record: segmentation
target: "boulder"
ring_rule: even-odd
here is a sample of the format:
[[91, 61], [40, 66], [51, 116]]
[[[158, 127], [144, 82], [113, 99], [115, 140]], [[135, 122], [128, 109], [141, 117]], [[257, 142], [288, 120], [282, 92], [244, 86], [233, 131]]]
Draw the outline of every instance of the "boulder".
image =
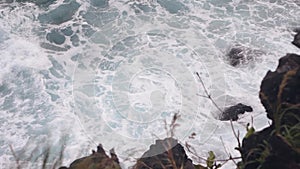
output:
[[259, 94], [261, 101], [267, 112], [267, 117], [272, 120], [271, 125], [270, 126], [243, 139], [242, 146], [239, 150], [240, 150], [242, 157], [242, 169], [255, 169], [259, 168], [268, 169], [300, 169], [300, 89], [300, 56], [295, 54], [288, 54], [279, 60], [279, 64], [277, 68], [274, 72], [268, 71], [261, 84], [260, 92]]
[[157, 140], [155, 144], [150, 146], [150, 149], [142, 155], [142, 156], [137, 162], [133, 168], [136, 169], [147, 169], [151, 168], [156, 169], [173, 169], [177, 168], [184, 169], [195, 169], [194, 164], [193, 166], [192, 162], [187, 156], [184, 149], [178, 142], [178, 141], [172, 138], [167, 138], [163, 140]]
[[256, 49], [252, 49], [248, 47], [243, 46], [238, 44], [237, 44], [233, 46], [226, 55], [227, 59], [228, 60], [230, 65], [235, 67], [237, 66], [246, 64], [257, 59], [262, 55], [265, 53], [261, 51]]
[[[279, 64], [277, 68], [274, 72], [268, 71], [261, 84], [261, 87], [259, 95], [261, 101], [267, 112], [267, 117], [273, 121], [276, 120], [274, 116], [281, 112], [288, 110], [295, 113], [295, 115], [299, 117], [300, 113], [299, 109], [300, 99], [300, 56], [295, 54], [288, 54], [279, 60]], [[289, 116], [285, 116], [281, 119], [281, 123], [286, 124], [292, 122], [291, 125], [297, 123], [297, 120]]]
[[224, 121], [228, 120], [237, 121], [238, 119], [238, 115], [240, 114], [244, 114], [246, 112], [252, 112], [253, 110], [251, 106], [248, 106], [241, 103], [237, 103], [239, 104], [232, 106], [225, 109], [220, 118], [220, 120]]
[[101, 144], [97, 147], [97, 151], [92, 151], [92, 154], [89, 156], [78, 159], [71, 163], [70, 167], [68, 168], [64, 166], [63, 166], [58, 169], [121, 169], [118, 159], [116, 155], [113, 150], [110, 151], [111, 157], [107, 156]]

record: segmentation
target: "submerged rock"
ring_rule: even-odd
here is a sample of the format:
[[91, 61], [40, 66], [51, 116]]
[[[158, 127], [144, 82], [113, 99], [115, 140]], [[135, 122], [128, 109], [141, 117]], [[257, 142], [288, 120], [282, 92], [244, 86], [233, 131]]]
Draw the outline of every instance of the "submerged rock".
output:
[[121, 169], [118, 159], [116, 155], [112, 149], [111, 152], [111, 158], [107, 155], [106, 154], [101, 144], [97, 147], [97, 151], [93, 151], [91, 155], [89, 156], [78, 159], [71, 163], [70, 167], [69, 168], [64, 166], [59, 168], [60, 169]]
[[247, 47], [238, 44], [234, 46], [233, 46], [226, 55], [230, 65], [236, 67], [236, 66], [246, 64], [250, 62], [255, 60], [264, 54], [264, 52], [255, 49], [251, 49]]
[[220, 118], [220, 120], [224, 121], [229, 120], [235, 121], [238, 120], [238, 115], [240, 114], [244, 114], [246, 112], [252, 112], [253, 110], [251, 106], [248, 106], [241, 103], [238, 104], [225, 109], [223, 113]]
[[150, 146], [150, 149], [146, 152], [143, 155], [137, 162], [133, 168], [136, 169], [172, 169], [178, 168], [179, 169], [193, 169], [195, 168], [191, 161], [187, 156], [184, 149], [178, 142], [178, 141], [172, 138], [167, 138], [163, 140], [158, 140], [157, 139], [156, 144]]

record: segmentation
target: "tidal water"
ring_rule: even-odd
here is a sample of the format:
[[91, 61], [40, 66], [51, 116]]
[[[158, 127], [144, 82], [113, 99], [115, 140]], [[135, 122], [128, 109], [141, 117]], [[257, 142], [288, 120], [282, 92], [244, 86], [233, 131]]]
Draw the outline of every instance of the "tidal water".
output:
[[[229, 122], [217, 120], [221, 112], [207, 97], [206, 90], [221, 109], [239, 103], [243, 103], [253, 107], [254, 111], [243, 114], [237, 122], [233, 122], [235, 130], [239, 131], [241, 138], [245, 135], [247, 122], [253, 125], [258, 130], [269, 124], [258, 96], [260, 83], [267, 71], [275, 69], [279, 58], [290, 52], [300, 53], [291, 43], [293, 36], [293, 29], [300, 27], [300, 1], [294, 0], [111, 0], [0, 0], [0, 168], [8, 168], [16, 162], [9, 145], [22, 161], [29, 165], [36, 163], [33, 159], [38, 159], [47, 147], [51, 147], [51, 159], [57, 157], [62, 144], [65, 146], [63, 164], [68, 165], [77, 158], [87, 155], [100, 143], [108, 150], [114, 148], [119, 156], [123, 169], [133, 165], [136, 158], [140, 157], [156, 139], [171, 136], [169, 126], [175, 113], [181, 114], [173, 134], [182, 144], [188, 143], [193, 146], [199, 156], [206, 158], [210, 150], [214, 151], [218, 159], [227, 159], [229, 152], [233, 157], [240, 156], [234, 148], [237, 144]], [[240, 45], [252, 58], [235, 67], [231, 66], [226, 55], [231, 48]], [[192, 154], [188, 153], [195, 163], [203, 163]], [[222, 168], [233, 168], [234, 164], [228, 161]], [[204, 88], [195, 72], [199, 72]], [[194, 139], [188, 138], [192, 133], [196, 133]]]

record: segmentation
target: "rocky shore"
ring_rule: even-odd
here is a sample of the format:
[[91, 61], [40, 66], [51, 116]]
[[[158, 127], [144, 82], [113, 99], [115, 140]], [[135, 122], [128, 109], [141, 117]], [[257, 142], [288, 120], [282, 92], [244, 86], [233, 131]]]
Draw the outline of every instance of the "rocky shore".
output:
[[[241, 146], [237, 148], [241, 155], [241, 160], [236, 167], [240, 169], [300, 169], [300, 55], [294, 54], [288, 54], [279, 60], [279, 64], [277, 68], [274, 72], [268, 71], [261, 83], [259, 95], [261, 102], [266, 110], [266, 116], [272, 121], [269, 127], [267, 127], [260, 131], [249, 133], [243, 138]], [[149, 150], [139, 159], [133, 167], [135, 169], [198, 169], [215, 169], [221, 166], [214, 165], [203, 167], [205, 166], [194, 165], [192, 161], [188, 158], [182, 145], [179, 144], [178, 141], [172, 138], [167, 138], [163, 140], [157, 140], [155, 144], [151, 145]], [[61, 167], [58, 169], [119, 169], [121, 168], [116, 154], [111, 150], [110, 157], [106, 154], [101, 145], [99, 145], [97, 151], [93, 151], [91, 155], [76, 160], [68, 167]], [[237, 120], [238, 114], [242, 114], [246, 111], [251, 113], [252, 107], [241, 104], [238, 104], [225, 110], [220, 120]], [[296, 31], [296, 35], [292, 43], [300, 49], [300, 31]], [[158, 150], [164, 150], [163, 153], [155, 154]], [[207, 160], [207, 165], [211, 162]]]

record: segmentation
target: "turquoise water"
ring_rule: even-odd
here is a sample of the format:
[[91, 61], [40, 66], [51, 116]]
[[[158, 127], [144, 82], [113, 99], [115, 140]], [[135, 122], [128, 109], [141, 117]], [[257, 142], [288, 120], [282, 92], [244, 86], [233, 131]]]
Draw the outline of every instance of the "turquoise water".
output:
[[[291, 45], [293, 29], [300, 26], [299, 9], [299, 2], [295, 0], [256, 0], [209, 0], [203, 1], [181, 0], [132, 0], [128, 1], [84, 0], [26, 0], [8, 0], [0, 2], [0, 79], [0, 160], [5, 168], [14, 162], [9, 146], [11, 144], [24, 162], [32, 150], [38, 155], [50, 143], [56, 155], [64, 137], [66, 141], [64, 164], [68, 164], [77, 157], [87, 155], [98, 143], [102, 143], [106, 149], [115, 148], [125, 168], [133, 164], [135, 158], [139, 157], [155, 139], [166, 137], [165, 122], [170, 123], [174, 114], [179, 112], [181, 116], [178, 122], [179, 126], [175, 131], [175, 136], [183, 143], [188, 142], [195, 147], [199, 155], [204, 156], [211, 150], [215, 151], [219, 159], [227, 158], [220, 136], [227, 150], [234, 156], [239, 156], [234, 150], [236, 144], [229, 123], [218, 121], [219, 112], [207, 98], [198, 95], [205, 95], [205, 91], [194, 72], [199, 72], [208, 91], [221, 108], [240, 102], [254, 107], [254, 112], [244, 114], [240, 120], [233, 125], [243, 135], [245, 131], [245, 126], [253, 117], [254, 126], [259, 129], [268, 124], [258, 97], [259, 85], [267, 70], [276, 68], [278, 58], [292, 52], [297, 53], [297, 49]], [[232, 46], [240, 45], [250, 52], [256, 49], [260, 54], [237, 68], [228, 64], [226, 54]], [[197, 134], [194, 140], [187, 138], [193, 132]], [[232, 164], [228, 163], [222, 168], [232, 168]]]

